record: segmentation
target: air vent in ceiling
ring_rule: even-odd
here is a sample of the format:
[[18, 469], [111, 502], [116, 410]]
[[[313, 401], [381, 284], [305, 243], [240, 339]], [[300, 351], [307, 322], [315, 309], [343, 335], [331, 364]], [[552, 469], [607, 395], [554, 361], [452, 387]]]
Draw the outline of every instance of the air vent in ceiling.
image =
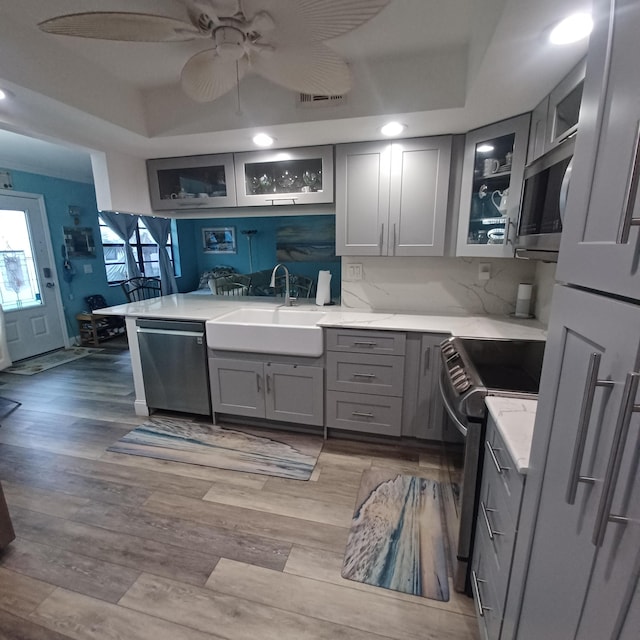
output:
[[315, 95], [300, 93], [298, 99], [298, 105], [307, 108], [316, 108], [343, 105], [346, 99], [344, 95]]

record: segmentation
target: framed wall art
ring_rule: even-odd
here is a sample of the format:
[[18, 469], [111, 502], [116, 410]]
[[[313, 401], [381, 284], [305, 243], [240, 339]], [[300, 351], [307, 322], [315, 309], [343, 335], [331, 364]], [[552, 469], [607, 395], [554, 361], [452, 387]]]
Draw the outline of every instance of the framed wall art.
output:
[[237, 252], [235, 227], [219, 227], [215, 228], [205, 228], [202, 230], [203, 236], [203, 248], [205, 253], [218, 254], [234, 254]]

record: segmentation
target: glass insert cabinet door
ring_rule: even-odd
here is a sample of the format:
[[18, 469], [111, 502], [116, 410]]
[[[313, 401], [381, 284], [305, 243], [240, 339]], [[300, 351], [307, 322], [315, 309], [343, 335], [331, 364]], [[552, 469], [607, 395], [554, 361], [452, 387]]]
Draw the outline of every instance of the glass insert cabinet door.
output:
[[330, 203], [334, 201], [333, 175], [333, 147], [329, 145], [283, 150], [250, 152], [234, 154], [236, 174], [236, 186], [238, 206], [261, 206]]
[[147, 159], [147, 167], [151, 202], [153, 210], [172, 210], [223, 207], [236, 206], [236, 201], [233, 154], [218, 154], [175, 158]]
[[513, 257], [516, 225], [521, 195], [528, 140], [529, 115], [524, 115], [470, 132], [466, 139], [462, 184], [457, 251], [459, 256]]

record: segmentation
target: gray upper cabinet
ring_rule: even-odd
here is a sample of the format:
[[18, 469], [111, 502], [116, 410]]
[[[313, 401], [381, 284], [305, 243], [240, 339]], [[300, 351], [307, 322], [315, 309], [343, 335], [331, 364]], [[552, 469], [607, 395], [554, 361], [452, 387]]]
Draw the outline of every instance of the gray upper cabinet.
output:
[[153, 159], [147, 160], [147, 167], [151, 204], [153, 209], [157, 211], [225, 207], [236, 206], [236, 197], [233, 154], [221, 154], [172, 158]]
[[543, 155], [568, 137], [576, 132], [582, 100], [586, 63], [586, 59], [582, 59], [567, 75], [536, 107], [531, 114], [531, 121], [527, 161], [529, 163]]
[[334, 199], [333, 164], [333, 145], [240, 153], [234, 154], [237, 200], [238, 206], [263, 206], [332, 203]]
[[338, 145], [336, 149], [336, 254], [341, 255], [402, 256], [440, 256], [444, 254], [444, 246], [451, 158], [451, 136], [403, 140], [392, 142], [375, 142]]
[[[557, 272], [559, 280], [640, 300], [640, 276], [638, 270], [638, 256], [640, 240], [640, 205], [638, 195], [640, 179], [640, 138], [639, 131], [640, 109], [640, 42], [640, 4], [632, 0], [597, 0], [594, 4], [595, 29], [591, 35], [578, 136], [576, 142], [573, 172], [569, 192]], [[609, 21], [610, 4], [615, 6], [614, 20]]]
[[586, 59], [583, 59], [554, 89], [549, 96], [544, 153], [548, 151], [577, 131], [583, 91], [586, 65]]
[[546, 96], [533, 110], [531, 116], [530, 130], [527, 157], [527, 164], [531, 162], [544, 154], [548, 148], [546, 131], [547, 133], [547, 128], [549, 104], [549, 96]]
[[[532, 540], [522, 542], [528, 568], [517, 635], [518, 640], [578, 638], [584, 640], [611, 640], [622, 637], [614, 632], [617, 625], [624, 624], [638, 582], [640, 555], [640, 494], [638, 446], [640, 435], [640, 415], [632, 410], [637, 400], [640, 310], [636, 305], [558, 285], [554, 297], [527, 482], [519, 530]], [[516, 589], [510, 589], [510, 598], [518, 602]]]
[[523, 177], [528, 145], [530, 115], [526, 114], [469, 132], [466, 136], [461, 189], [456, 255], [482, 257], [513, 257], [515, 233], [523, 183]]

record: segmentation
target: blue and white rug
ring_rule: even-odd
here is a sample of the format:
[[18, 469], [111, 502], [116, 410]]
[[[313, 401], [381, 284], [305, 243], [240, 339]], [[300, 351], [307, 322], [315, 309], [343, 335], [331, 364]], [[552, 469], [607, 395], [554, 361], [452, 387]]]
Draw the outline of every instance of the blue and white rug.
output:
[[441, 601], [449, 601], [449, 591], [441, 508], [440, 485], [433, 480], [379, 470], [368, 470], [363, 473], [358, 498], [346, 549], [341, 577], [368, 584]]
[[135, 428], [109, 447], [108, 451], [217, 468], [301, 480], [309, 480], [323, 445], [322, 436], [317, 436], [261, 430], [259, 436], [252, 429], [240, 430], [171, 418], [157, 417]]

